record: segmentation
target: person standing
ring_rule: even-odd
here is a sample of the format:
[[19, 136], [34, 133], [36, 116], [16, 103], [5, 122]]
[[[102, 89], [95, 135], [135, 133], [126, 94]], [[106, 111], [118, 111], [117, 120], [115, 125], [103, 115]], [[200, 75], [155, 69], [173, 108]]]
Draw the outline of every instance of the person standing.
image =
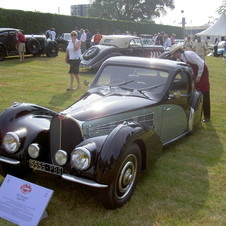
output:
[[183, 45], [184, 50], [187, 51], [191, 51], [192, 50], [193, 42], [192, 43], [191, 38], [192, 37], [188, 36]]
[[19, 30], [16, 37], [17, 39], [17, 45], [20, 57], [20, 62], [24, 62], [25, 55], [26, 49], [25, 44], [26, 40], [25, 36], [22, 31], [23, 30]]
[[[223, 54], [224, 60], [226, 60], [226, 38], [224, 38], [224, 46], [223, 44], [224, 50]], [[225, 62], [226, 62], [226, 61], [225, 61]]]
[[49, 38], [54, 41], [56, 37], [56, 35], [55, 28], [51, 28], [49, 32], [50, 32], [50, 37]]
[[72, 31], [71, 34], [71, 39], [68, 44], [66, 51], [66, 55], [65, 60], [70, 66], [69, 72], [70, 76], [70, 80], [69, 89], [68, 87], [67, 91], [72, 91], [73, 89], [74, 78], [76, 78], [77, 84], [77, 89], [80, 89], [81, 87], [79, 73], [79, 69], [81, 53], [81, 42], [77, 38], [78, 35], [76, 31]]
[[92, 35], [89, 31], [88, 29], [85, 30], [87, 38], [86, 41], [86, 49], [89, 49], [91, 46]]
[[86, 44], [87, 36], [85, 32], [86, 31], [82, 29], [80, 30], [81, 36], [80, 35], [81, 47], [81, 53], [83, 54], [85, 52], [86, 48]]
[[215, 40], [213, 44], [214, 46], [214, 54], [213, 52], [214, 57], [217, 57], [218, 55], [218, 45], [219, 41], [218, 43], [218, 38], [215, 38]]
[[209, 75], [208, 68], [204, 61], [193, 51], [184, 51], [182, 45], [173, 45], [170, 49], [171, 56], [176, 60], [180, 60], [190, 65], [193, 70], [194, 73], [195, 85], [196, 90], [201, 92], [203, 95], [203, 108], [204, 118], [203, 122], [210, 122], [210, 114], [211, 116], [210, 107], [210, 90]]
[[165, 49], [165, 50], [170, 47], [172, 46], [172, 44], [171, 40], [166, 33], [164, 36], [164, 42], [163, 46]]
[[94, 34], [93, 39], [94, 45], [98, 45], [103, 36], [102, 37], [102, 33], [101, 35], [99, 30], [97, 30], [95, 36]]
[[193, 44], [192, 49], [196, 54], [197, 52], [197, 55], [205, 61], [206, 51], [207, 50], [206, 43], [205, 44], [204, 40], [202, 40], [200, 36], [198, 36], [196, 41]]
[[175, 44], [175, 40], [176, 34], [174, 33], [172, 33], [170, 38], [171, 40], [171, 44], [174, 45]]

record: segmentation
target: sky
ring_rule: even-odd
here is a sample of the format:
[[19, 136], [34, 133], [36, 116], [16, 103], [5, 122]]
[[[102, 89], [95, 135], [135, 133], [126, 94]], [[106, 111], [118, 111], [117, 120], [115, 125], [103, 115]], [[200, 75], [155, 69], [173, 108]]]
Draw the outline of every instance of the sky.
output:
[[[175, 26], [181, 26], [182, 17], [184, 17], [186, 22], [186, 26], [201, 26], [208, 23], [209, 21], [213, 23], [220, 16], [215, 12], [218, 8], [223, 2], [223, 0], [174, 0], [175, 9], [173, 10], [167, 9], [167, 15], [160, 18], [154, 21], [158, 24], [170, 25]], [[78, 4], [89, 4], [90, 0], [56, 0], [52, 1], [48, 0], [40, 0], [36, 1], [24, 0], [0, 0], [0, 8], [11, 9], [17, 9], [27, 11], [37, 11], [47, 13], [53, 13], [66, 15], [70, 15], [70, 6]], [[184, 13], [181, 12], [183, 9]]]

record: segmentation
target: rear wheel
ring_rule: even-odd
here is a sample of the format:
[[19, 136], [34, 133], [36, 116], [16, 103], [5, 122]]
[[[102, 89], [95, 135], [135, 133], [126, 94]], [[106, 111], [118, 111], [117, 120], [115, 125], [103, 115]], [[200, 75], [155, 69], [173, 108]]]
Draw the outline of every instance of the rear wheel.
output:
[[100, 197], [104, 206], [109, 209], [115, 209], [115, 208], [123, 206], [131, 197], [135, 189], [137, 182], [141, 169], [141, 152], [139, 146], [135, 144], [132, 144], [126, 151], [120, 165], [117, 175], [107, 189], [101, 190]]
[[6, 52], [4, 47], [2, 46], [0, 46], [0, 61], [3, 61], [6, 55]]

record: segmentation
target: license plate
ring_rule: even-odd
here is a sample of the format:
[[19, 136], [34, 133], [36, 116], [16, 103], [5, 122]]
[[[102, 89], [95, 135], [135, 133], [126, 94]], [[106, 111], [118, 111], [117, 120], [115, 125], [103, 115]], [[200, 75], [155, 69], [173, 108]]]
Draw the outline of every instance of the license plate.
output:
[[61, 176], [63, 173], [63, 168], [61, 167], [46, 163], [41, 162], [34, 160], [30, 159], [29, 162], [30, 169], [31, 168], [37, 170], [38, 170], [54, 174], [59, 175]]

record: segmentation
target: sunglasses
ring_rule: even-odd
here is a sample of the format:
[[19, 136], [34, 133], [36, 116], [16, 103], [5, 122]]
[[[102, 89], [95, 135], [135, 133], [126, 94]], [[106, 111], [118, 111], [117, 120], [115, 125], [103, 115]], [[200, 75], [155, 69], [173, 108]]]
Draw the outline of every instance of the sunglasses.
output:
[[72, 34], [71, 36], [78, 36], [76, 34]]

